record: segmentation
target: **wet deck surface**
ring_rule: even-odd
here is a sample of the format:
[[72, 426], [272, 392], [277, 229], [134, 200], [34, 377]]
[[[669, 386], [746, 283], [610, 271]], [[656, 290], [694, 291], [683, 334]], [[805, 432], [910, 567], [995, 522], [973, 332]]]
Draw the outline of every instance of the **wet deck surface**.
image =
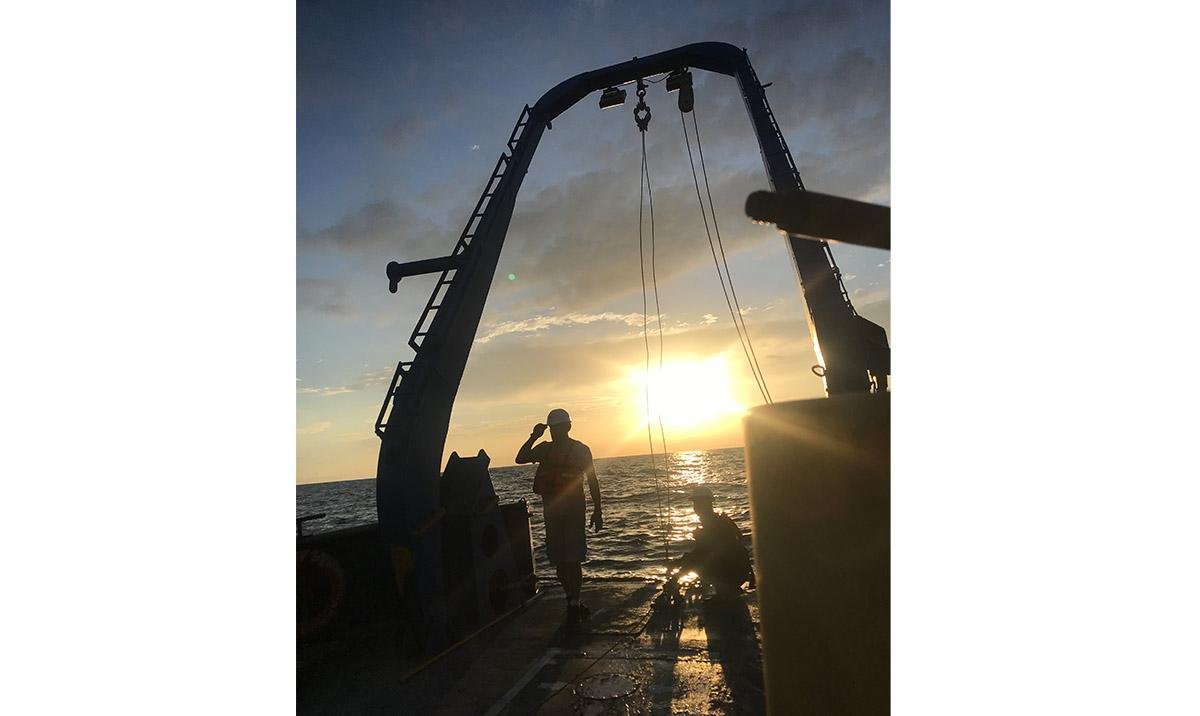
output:
[[[395, 628], [378, 628], [320, 658], [305, 657], [310, 663], [298, 672], [298, 713], [485, 714], [762, 714], [764, 709], [757, 606], [752, 592], [735, 601], [689, 603], [677, 624], [665, 625], [656, 619], [644, 630], [658, 586], [638, 583], [597, 581], [584, 584], [583, 599], [594, 613], [578, 634], [568, 634], [564, 627], [565, 601], [558, 586], [543, 585], [545, 592], [519, 612], [482, 633], [409, 678], [401, 680], [418, 662], [403, 658], [395, 644]], [[579, 684], [608, 688], [610, 695], [632, 690], [628, 695], [604, 699], [587, 698]]]

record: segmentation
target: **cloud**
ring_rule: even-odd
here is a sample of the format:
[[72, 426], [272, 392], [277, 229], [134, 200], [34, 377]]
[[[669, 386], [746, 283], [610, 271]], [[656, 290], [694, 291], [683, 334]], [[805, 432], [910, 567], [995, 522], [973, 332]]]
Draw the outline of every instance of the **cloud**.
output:
[[[590, 311], [612, 299], [640, 290], [637, 189], [636, 180], [623, 171], [605, 170], [578, 175], [519, 200], [511, 226], [505, 260], [512, 271], [522, 278], [522, 293], [512, 307], [519, 310], [552, 304], [569, 311]], [[691, 175], [670, 177], [654, 190], [655, 246], [654, 267], [660, 284], [712, 259]], [[741, 221], [745, 196], [767, 184], [761, 172], [726, 168], [710, 168], [710, 177], [726, 253], [732, 254], [778, 237], [774, 229]], [[651, 266], [648, 209], [642, 239], [648, 277]]]
[[326, 431], [333, 425], [332, 421], [318, 421], [302, 427], [298, 427], [296, 431], [297, 435], [311, 435], [321, 433]]
[[485, 331], [483, 335], [476, 339], [476, 343], [487, 343], [497, 337], [515, 333], [531, 333], [541, 331], [551, 327], [578, 325], [585, 325], [601, 321], [623, 323], [629, 326], [642, 326], [643, 316], [637, 313], [621, 314], [609, 312], [595, 314], [571, 313], [559, 316], [541, 315], [526, 319], [502, 321], [493, 325]]
[[[818, 0], [730, 16], [714, 24], [712, 35], [750, 49], [750, 58], [762, 83], [772, 83], [766, 94], [807, 187], [863, 200], [886, 201], [889, 195], [890, 75], [889, 6], [885, 3], [860, 3], [843, 0]], [[741, 98], [722, 93], [720, 102], [712, 101], [711, 83], [728, 81], [698, 73], [697, 110], [708, 157], [743, 147], [750, 130]]]
[[[774, 83], [767, 93], [807, 185], [817, 190], [883, 202], [889, 196], [889, 50], [887, 5], [821, 0], [781, 6], [763, 5], [746, 12], [698, 11], [696, 21], [705, 35], [749, 48], [761, 81]], [[521, 285], [508, 293], [502, 308], [506, 314], [525, 313], [553, 304], [568, 312], [595, 312], [609, 300], [638, 291], [636, 154], [629, 156], [626, 134], [597, 132], [592, 125], [564, 117], [562, 129], [556, 126], [554, 144], [540, 150], [534, 169], [542, 168], [556, 150], [572, 160], [555, 166], [593, 166], [593, 171], [569, 176], [539, 191], [535, 173], [518, 200], [501, 263], [522, 278]], [[446, 253], [476, 196], [483, 177], [472, 173], [463, 177], [422, 179], [421, 185], [437, 186], [438, 225], [428, 219], [432, 204], [419, 199], [406, 204], [391, 200], [368, 202], [321, 230], [301, 230], [301, 250], [332, 249], [359, 256], [388, 249], [385, 261], [405, 256], [419, 259]], [[743, 202], [748, 192], [768, 186], [745, 108], [732, 78], [697, 72], [697, 112], [718, 217], [727, 249], [734, 253], [776, 236], [769, 227], [755, 227], [744, 221]], [[664, 282], [706, 260], [708, 250], [679, 125], [659, 95], [653, 95], [657, 118], [647, 139], [654, 177], [659, 279]], [[460, 92], [440, 92], [438, 101], [455, 105], [432, 110], [401, 108], [390, 143], [409, 144], [438, 121], [448, 132], [481, 130], [468, 119], [479, 115]], [[580, 47], [565, 76], [594, 66]], [[460, 205], [450, 206], [446, 191], [470, 185]], [[507, 135], [510, 119], [482, 129]], [[614, 49], [590, 48], [610, 62]], [[625, 38], [622, 42], [647, 43], [658, 36], [651, 32], [645, 39]], [[551, 85], [538, 80], [531, 98]], [[449, 22], [437, 13], [421, 22]], [[474, 151], [476, 135], [461, 138]], [[510, 91], [520, 93], [528, 82], [519, 82]], [[575, 124], [582, 135], [570, 134]]]
[[297, 278], [297, 312], [308, 311], [344, 318], [358, 318], [357, 312], [350, 302], [345, 289], [339, 282], [332, 279], [310, 278]]
[[345, 385], [318, 387], [304, 387], [297, 390], [297, 395], [313, 395], [325, 397], [359, 391], [376, 386], [389, 384], [394, 372], [394, 368], [383, 368], [385, 369], [368, 370], [364, 371], [353, 381]]
[[[363, 364], [395, 359], [426, 296], [422, 279], [406, 280], [395, 297], [382, 292], [383, 263], [444, 255], [454, 243], [521, 107], [567, 76], [704, 38], [746, 46], [783, 132], [809, 189], [885, 203], [889, 201], [889, 5], [881, 0], [811, 0], [602, 7], [590, 1], [548, 5], [500, 38], [485, 30], [511, 18], [509, 8], [476, 2], [429, 5], [302, 3], [298, 8], [297, 142], [300, 213], [297, 298], [301, 355], [329, 357], [297, 386], [305, 423], [353, 410], [365, 428], [356, 434], [364, 446], [376, 445], [370, 427], [393, 368], [363, 372]], [[601, 114], [589, 97], [545, 134], [522, 191], [455, 408], [455, 430], [521, 432], [551, 405], [611, 406], [631, 401], [625, 375], [643, 363], [637, 222], [639, 138], [627, 110]], [[754, 227], [744, 220], [743, 203], [748, 192], [767, 187], [758, 145], [733, 78], [696, 71], [696, 113], [727, 255], [779, 238], [771, 227]], [[648, 96], [655, 116], [646, 139], [654, 185], [658, 278], [670, 297], [688, 271], [704, 282], [715, 278], [673, 100], [657, 84]], [[803, 306], [790, 284], [743, 291], [761, 308], [745, 318], [775, 399], [820, 394]], [[672, 307], [665, 347], [667, 361], [698, 359], [724, 351], [740, 385], [753, 390], [740, 345], [717, 289], [716, 302]], [[879, 323], [889, 319], [890, 303], [878, 259], [844, 260], [850, 250], [834, 247], [850, 281], [858, 311]], [[346, 467], [322, 467], [322, 474], [368, 474], [375, 449], [363, 447]], [[738, 285], [754, 281], [747, 262], [732, 266]], [[326, 444], [336, 439], [342, 427], [305, 440]], [[787, 293], [777, 309], [758, 297]], [[334, 324], [328, 317], [359, 318], [355, 324]], [[327, 345], [362, 347], [329, 353]]]
[[[886, 201], [889, 194], [889, 69], [886, 30], [876, 38], [860, 26], [879, 22], [863, 9], [844, 10], [839, 3], [816, 3], [817, 16], [836, 33], [855, 37], [866, 46], [852, 44], [836, 52], [827, 37], [811, 63], [783, 64], [778, 53], [765, 54], [757, 66], [763, 81], [775, 81], [769, 92], [773, 108], [808, 186], [827, 192], [874, 201]], [[519, 255], [512, 267], [525, 281], [527, 291], [512, 307], [520, 309], [552, 302], [567, 310], [589, 311], [612, 299], [639, 290], [637, 258], [637, 180], [625, 165], [580, 174], [531, 195], [527, 192], [517, 201], [506, 256]], [[735, 253], [778, 236], [767, 227], [755, 227], [744, 220], [744, 198], [752, 191], [768, 187], [744, 104], [727, 77], [706, 76], [696, 108], [718, 222], [727, 253]], [[673, 122], [659, 125], [648, 144], [654, 193], [658, 277], [662, 282], [711, 259], [680, 127]], [[770, 14], [771, 21], [793, 29], [810, 23], [804, 11]], [[701, 168], [694, 134], [691, 140], [697, 172]], [[755, 30], [765, 40], [773, 38], [773, 31]], [[593, 152], [593, 157], [615, 156], [611, 150]]]
[[[640, 335], [645, 320], [645, 328], [653, 335], [657, 335], [657, 318], [653, 315], [644, 316], [640, 313], [627, 313], [607, 312], [590, 314], [574, 312], [562, 315], [541, 314], [525, 319], [499, 321], [484, 328], [482, 334], [476, 338], [475, 344], [486, 344], [504, 335], [545, 332], [549, 329], [604, 323], [621, 324], [638, 329], [636, 334]], [[722, 318], [707, 312], [694, 326], [688, 321], [668, 322], [668, 314], [663, 315], [663, 335], [676, 335], [721, 322]], [[761, 308], [750, 306], [742, 307], [740, 313], [744, 316], [752, 312], [763, 312], [771, 310], [777, 306], [779, 302], [771, 302]]]
[[362, 253], [387, 248], [392, 251], [418, 253], [433, 249], [446, 241], [445, 232], [430, 220], [420, 215], [409, 205], [390, 200], [370, 201], [349, 212], [332, 225], [316, 231], [301, 226], [298, 232], [298, 246], [299, 250], [334, 249], [349, 253]]
[[379, 131], [379, 138], [389, 148], [403, 152], [413, 147], [423, 141], [437, 130], [460, 123], [465, 107], [461, 94], [443, 95], [437, 103], [415, 103], [404, 107], [404, 111], [384, 124]]
[[298, 389], [297, 393], [301, 395], [310, 395], [329, 396], [352, 392], [354, 389], [344, 386], [338, 386], [334, 387], [307, 387]]
[[[554, 402], [563, 399], [605, 402], [627, 398], [626, 372], [645, 362], [645, 346], [639, 330], [620, 334], [581, 336], [577, 330], [547, 333], [533, 350], [526, 341], [493, 341], [474, 347], [455, 405], [493, 406], [507, 410], [522, 403]], [[775, 320], [748, 321], [757, 354], [765, 372], [772, 378], [794, 373], [798, 354], [802, 365], [811, 365], [811, 341], [802, 311], [798, 310]], [[666, 361], [693, 359], [729, 352], [731, 366], [740, 375], [744, 368], [744, 357], [731, 321], [727, 318], [722, 321], [670, 331], [664, 345]], [[635, 315], [640, 328], [641, 313]], [[745, 379], [752, 382], [747, 371]]]

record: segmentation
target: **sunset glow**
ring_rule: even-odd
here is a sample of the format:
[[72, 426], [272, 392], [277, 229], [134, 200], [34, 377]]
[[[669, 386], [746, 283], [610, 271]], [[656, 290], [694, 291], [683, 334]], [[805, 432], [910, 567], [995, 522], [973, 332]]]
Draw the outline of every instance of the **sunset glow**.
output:
[[661, 372], [653, 365], [649, 374], [649, 415], [646, 409], [647, 372], [643, 369], [632, 371], [629, 377], [633, 403], [636, 407], [637, 428], [643, 430], [649, 417], [656, 424], [660, 415], [665, 429], [678, 436], [685, 437], [690, 434], [707, 432], [741, 416], [746, 407], [735, 399], [733, 379], [725, 355], [717, 355], [703, 360], [665, 362]]
[[[408, 276], [390, 293], [384, 266], [450, 254], [487, 184], [526, 104], [576, 74], [705, 39], [745, 46], [760, 78], [776, 82], [769, 101], [801, 174], [819, 191], [875, 203], [890, 204], [889, 25], [887, 3], [836, 3], [836, 37], [800, 2], [755, 4], [549, 3], [521, 16], [521, 40], [496, 45], [494, 28], [512, 28], [512, 11], [496, 3], [302, 3], [297, 6], [296, 149], [296, 481], [312, 483], [376, 477], [381, 444], [373, 428], [398, 363], [415, 357], [408, 340], [439, 278], [434, 274]], [[623, 110], [600, 111], [598, 91], [556, 117], [543, 134], [522, 181], [453, 404], [441, 459], [486, 451], [493, 469], [512, 465], [521, 444], [554, 407], [570, 411], [573, 437], [588, 445], [596, 459], [741, 447], [745, 412], [766, 402], [824, 397], [824, 382], [808, 368], [818, 363], [795, 263], [776, 227], [750, 221], [744, 199], [769, 185], [758, 140], [736, 79], [697, 68], [688, 144], [664, 76], [652, 75], [645, 100], [655, 117], [647, 132], [646, 196], [639, 200], [642, 155], [631, 86]], [[832, 247], [857, 314], [890, 328], [890, 258], [882, 251], [845, 244]], [[751, 339], [758, 365], [753, 369], [739, 333]], [[660, 327], [665, 335], [663, 375], [658, 371]], [[650, 332], [651, 362], [647, 371], [643, 330]], [[434, 359], [449, 379], [460, 367]], [[804, 46], [802, 79], [797, 68], [795, 47]]]

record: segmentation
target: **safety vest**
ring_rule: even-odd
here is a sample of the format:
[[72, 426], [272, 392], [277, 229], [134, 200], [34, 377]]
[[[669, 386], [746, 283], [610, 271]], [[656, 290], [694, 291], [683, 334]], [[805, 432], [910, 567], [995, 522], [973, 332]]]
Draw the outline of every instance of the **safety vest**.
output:
[[548, 458], [538, 463], [533, 483], [533, 493], [543, 497], [556, 494], [570, 486], [572, 481], [577, 481], [583, 472], [579, 467], [571, 465], [571, 457], [576, 452], [577, 441], [572, 440], [565, 452], [557, 452], [551, 447]]

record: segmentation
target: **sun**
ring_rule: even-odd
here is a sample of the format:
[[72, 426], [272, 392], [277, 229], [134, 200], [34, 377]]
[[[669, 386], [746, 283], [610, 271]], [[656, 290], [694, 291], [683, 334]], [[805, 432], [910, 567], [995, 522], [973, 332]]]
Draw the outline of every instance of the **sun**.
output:
[[724, 355], [717, 355], [704, 360], [674, 361], [664, 363], [661, 374], [657, 366], [652, 366], [649, 375], [649, 411], [646, 404], [647, 372], [643, 369], [634, 369], [629, 376], [640, 427], [644, 428], [649, 418], [656, 424], [660, 416], [665, 428], [677, 432], [701, 432], [721, 425], [745, 412], [745, 407], [734, 398], [732, 375]]

